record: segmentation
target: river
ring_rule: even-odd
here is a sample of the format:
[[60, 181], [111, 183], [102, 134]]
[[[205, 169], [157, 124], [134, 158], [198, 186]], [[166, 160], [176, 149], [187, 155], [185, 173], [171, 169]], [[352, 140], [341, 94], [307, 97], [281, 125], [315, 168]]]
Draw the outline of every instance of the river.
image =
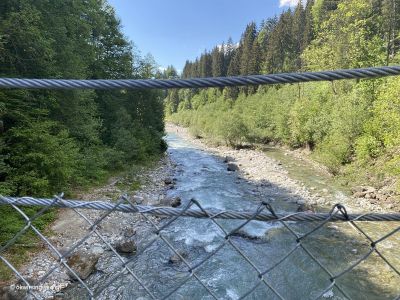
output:
[[[210, 220], [180, 217], [161, 232], [176, 250], [193, 266], [202, 264], [193, 270], [198, 279], [193, 276], [174, 292], [175, 287], [186, 280], [190, 274], [186, 265], [182, 262], [170, 262], [171, 258], [174, 254], [164, 241], [158, 238], [150, 247], [144, 249], [144, 245], [157, 236], [149, 231], [137, 237], [138, 253], [129, 265], [156, 298], [162, 298], [172, 292], [170, 299], [213, 299], [203, 284], [219, 299], [239, 299], [261, 281], [254, 266], [261, 271], [267, 270], [296, 246], [296, 239], [282, 224], [252, 221], [240, 229], [239, 233], [230, 238], [233, 245], [227, 243], [217, 253], [213, 254], [218, 247], [225, 242], [225, 233]], [[256, 210], [261, 200], [269, 200], [268, 196], [261, 199], [253, 190], [254, 182], [243, 180], [238, 182], [236, 172], [228, 172], [226, 166], [220, 158], [198, 147], [177, 135], [170, 133], [166, 139], [169, 145], [169, 155], [177, 165], [176, 188], [169, 192], [169, 196], [180, 196], [184, 205], [193, 198], [197, 199], [204, 209], [211, 208], [235, 210]], [[275, 293], [262, 282], [246, 299], [279, 299], [276, 293], [285, 299], [314, 299], [330, 285], [329, 275], [299, 247], [288, 258], [264, 276], [265, 281], [273, 288]], [[303, 240], [304, 246], [327, 268], [334, 274], [343, 270], [369, 251], [369, 243], [347, 224], [336, 223], [327, 225]], [[337, 279], [338, 285], [353, 299], [393, 299], [400, 294], [400, 276], [389, 269], [377, 255], [373, 254], [365, 261], [345, 275]], [[111, 283], [115, 275], [121, 268], [117, 260], [111, 256], [102, 260], [102, 272], [98, 272], [87, 280], [87, 284], [97, 292], [108, 286], [101, 294], [100, 299], [151, 299], [144, 289], [126, 272]], [[332, 197], [342, 197], [346, 192], [331, 184], [330, 179], [322, 174], [316, 175], [312, 168], [274, 150], [271, 154], [279, 157], [292, 173], [307, 184], [312, 185], [319, 184], [328, 186]], [[298, 205], [284, 200], [287, 195], [287, 191], [276, 186], [271, 186], [275, 200], [271, 204], [277, 212], [295, 212]], [[382, 254], [390, 258], [390, 262], [400, 267], [399, 253], [400, 238], [398, 233], [381, 244]], [[360, 225], [375, 238], [380, 237], [395, 225], [371, 223], [366, 226]], [[228, 232], [245, 222], [232, 220], [216, 220]], [[317, 224], [288, 223], [299, 234], [305, 233]], [[324, 294], [323, 299], [346, 299], [335, 286]], [[67, 295], [79, 298], [79, 289], [71, 289]], [[303, 171], [296, 173], [301, 167]], [[249, 259], [250, 263], [243, 256]]]

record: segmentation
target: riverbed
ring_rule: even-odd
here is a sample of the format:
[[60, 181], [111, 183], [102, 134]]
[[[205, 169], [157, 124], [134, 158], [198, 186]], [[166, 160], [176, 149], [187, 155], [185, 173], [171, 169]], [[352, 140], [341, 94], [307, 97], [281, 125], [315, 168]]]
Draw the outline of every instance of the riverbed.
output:
[[[151, 299], [143, 287], [147, 288], [155, 298], [163, 298], [169, 295], [171, 299], [239, 299], [248, 293], [247, 299], [312, 299], [321, 294], [323, 298], [336, 299], [346, 299], [345, 294], [352, 299], [393, 299], [400, 294], [400, 277], [381, 258], [374, 254], [350, 271], [336, 280], [339, 287], [327, 288], [331, 285], [330, 276], [324, 268], [334, 275], [340, 273], [369, 252], [369, 242], [348, 224], [327, 224], [303, 240], [302, 244], [314, 258], [309, 255], [296, 241], [296, 237], [281, 224], [251, 221], [226, 239], [227, 234], [245, 222], [234, 220], [207, 220], [179, 217], [160, 232], [163, 239], [156, 235], [155, 227], [140, 232], [135, 238], [138, 248], [137, 256], [126, 258], [127, 264], [140, 279], [140, 283], [125, 271], [122, 276], [114, 277], [121, 268], [120, 263], [112, 254], [103, 256], [96, 267], [99, 271], [89, 278], [87, 284], [96, 291], [101, 293], [100, 299]], [[280, 160], [263, 152], [252, 150], [211, 149], [201, 141], [191, 139], [171, 126], [166, 139], [169, 145], [168, 155], [176, 165], [174, 177], [176, 181], [174, 188], [168, 191], [168, 197], [179, 196], [184, 207], [194, 198], [200, 203], [201, 209], [216, 208], [222, 210], [255, 211], [263, 200], [269, 203], [276, 212], [289, 213], [297, 211], [300, 205], [311, 203], [316, 211], [325, 211], [335, 202], [351, 203], [347, 192], [329, 183], [330, 178], [321, 172], [316, 176], [311, 166], [303, 164], [304, 174], [312, 174], [311, 178], [291, 176], [290, 165], [296, 164], [291, 157], [289, 161]], [[378, 245], [381, 252], [396, 268], [400, 266], [399, 237], [397, 233]], [[374, 240], [393, 229], [395, 224], [375, 223], [359, 224]], [[318, 225], [290, 222], [289, 227], [300, 236]], [[226, 156], [240, 168], [238, 172], [227, 171]], [[80, 289], [72, 289], [71, 295], [78, 297]], [[278, 264], [279, 264], [260, 278], [259, 274]], [[165, 225], [170, 219], [160, 221], [159, 226]], [[311, 185], [319, 191], [310, 190]], [[287, 258], [281, 261], [289, 253]]]

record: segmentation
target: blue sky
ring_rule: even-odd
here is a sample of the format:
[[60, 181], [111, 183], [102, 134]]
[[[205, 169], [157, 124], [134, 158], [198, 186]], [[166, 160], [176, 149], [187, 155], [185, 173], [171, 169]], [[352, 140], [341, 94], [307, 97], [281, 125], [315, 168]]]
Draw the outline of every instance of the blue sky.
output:
[[180, 71], [183, 67], [186, 59], [193, 59], [201, 54], [206, 49], [210, 49], [214, 46], [226, 40], [231, 36], [234, 42], [238, 41], [246, 25], [253, 20], [259, 24], [261, 20], [278, 14], [284, 9], [298, 1], [298, 0], [167, 0], [109, 0], [110, 4], [115, 8], [117, 16], [121, 19], [124, 33], [135, 44], [142, 54], [151, 53], [159, 65], [163, 67], [172, 64]]

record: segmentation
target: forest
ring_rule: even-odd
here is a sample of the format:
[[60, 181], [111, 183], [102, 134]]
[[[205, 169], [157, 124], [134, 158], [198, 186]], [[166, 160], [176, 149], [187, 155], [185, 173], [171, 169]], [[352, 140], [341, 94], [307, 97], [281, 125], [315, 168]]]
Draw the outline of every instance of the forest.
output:
[[[48, 196], [75, 187], [94, 183], [103, 178], [111, 171], [122, 169], [130, 163], [147, 161], [163, 152], [166, 146], [161, 139], [164, 131], [162, 93], [158, 91], [102, 91], [80, 90], [69, 91], [43, 90], [0, 90], [0, 195], [19, 195]], [[124, 37], [113, 8], [103, 1], [50, 1], [2, 0], [0, 6], [0, 77], [38, 78], [68, 78], [85, 79], [148, 78], [155, 75], [157, 67], [151, 56], [141, 57], [139, 52], [131, 42]]]
[[[343, 176], [355, 183], [393, 186], [393, 190], [399, 189], [400, 167], [400, 77], [383, 79], [365, 80], [355, 80], [268, 86], [232, 87], [221, 89], [200, 89], [170, 90], [165, 100], [165, 109], [168, 120], [189, 127], [195, 136], [207, 138], [217, 144], [225, 144], [235, 147], [272, 143], [296, 149], [308, 149], [311, 157], [325, 165], [332, 174]], [[400, 0], [309, 0], [298, 3], [296, 7], [288, 9], [278, 16], [264, 20], [261, 24], [249, 23], [236, 44], [231, 39], [205, 52], [194, 61], [186, 61], [182, 77], [207, 77], [343, 69], [400, 64]]]
[[[389, 186], [400, 193], [400, 76], [369, 80], [352, 80], [284, 85], [256, 86], [199, 89], [145, 90], [54, 90], [0, 89], [0, 195], [15, 196], [52, 197], [63, 192], [70, 198], [80, 191], [99, 185], [116, 174], [158, 161], [167, 148], [164, 138], [164, 119], [189, 128], [196, 137], [237, 148], [270, 144], [305, 150], [332, 173], [354, 184], [369, 184], [376, 187]], [[120, 20], [106, 0], [0, 0], [0, 77], [14, 78], [97, 79], [193, 78], [326, 70], [391, 65], [400, 65], [400, 0], [308, 0], [258, 24], [251, 21], [244, 30], [238, 42], [231, 39], [203, 52], [196, 60], [187, 60], [181, 75], [171, 66], [161, 73], [152, 55], [143, 55], [123, 33]], [[5, 254], [16, 267], [22, 265], [34, 251], [41, 251], [43, 247], [25, 219], [11, 205], [0, 207], [0, 246], [7, 250]], [[42, 232], [51, 230], [49, 225], [64, 211], [46, 207], [32, 223]], [[10, 278], [12, 271], [4, 264], [0, 264], [0, 281]], [[27, 248], [7, 245], [18, 232], [24, 233], [18, 239]], [[22, 211], [31, 217], [41, 208], [24, 207]]]
[[[155, 161], [167, 148], [162, 138], [164, 134], [163, 105], [163, 91], [103, 90], [48, 90], [4, 89], [0, 92], [0, 195], [48, 197], [64, 192], [67, 197], [73, 195], [75, 189], [81, 189], [101, 183], [116, 172], [125, 170], [136, 164], [142, 165]], [[149, 78], [153, 76], [161, 76], [151, 55], [141, 56], [135, 45], [122, 34], [120, 22], [113, 9], [106, 1], [24, 0], [0, 0], [0, 76], [16, 78], [59, 78], [84, 79]], [[0, 210], [0, 244], [7, 241], [24, 226], [25, 221], [13, 208], [2, 206]], [[54, 211], [50, 210], [34, 223], [40, 230], [55, 217]], [[38, 209], [26, 208], [24, 212], [31, 216]]]

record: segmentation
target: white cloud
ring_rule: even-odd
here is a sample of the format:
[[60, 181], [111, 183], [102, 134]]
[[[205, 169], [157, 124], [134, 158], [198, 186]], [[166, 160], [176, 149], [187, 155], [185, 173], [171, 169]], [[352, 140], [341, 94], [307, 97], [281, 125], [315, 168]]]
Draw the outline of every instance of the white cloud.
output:
[[[280, 7], [289, 6], [296, 6], [299, 2], [300, 0], [279, 0], [280, 2]], [[303, 4], [307, 3], [306, 2], [306, 0], [301, 0]]]

